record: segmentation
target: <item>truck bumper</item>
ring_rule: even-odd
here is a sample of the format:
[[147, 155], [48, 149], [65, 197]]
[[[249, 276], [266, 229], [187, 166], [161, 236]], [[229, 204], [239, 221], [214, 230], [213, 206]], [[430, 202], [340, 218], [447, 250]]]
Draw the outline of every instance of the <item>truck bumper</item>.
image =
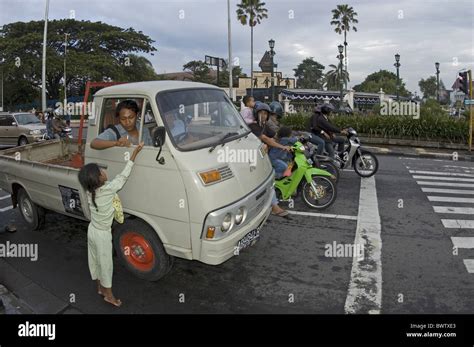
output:
[[224, 238], [217, 240], [201, 240], [201, 249], [199, 261], [211, 265], [216, 265], [221, 264], [235, 255], [237, 255], [236, 250], [239, 241], [250, 232], [258, 228], [262, 228], [271, 212], [271, 208], [272, 194], [270, 194], [269, 198], [265, 203], [262, 209], [258, 215], [254, 217], [252, 221], [237, 231]]

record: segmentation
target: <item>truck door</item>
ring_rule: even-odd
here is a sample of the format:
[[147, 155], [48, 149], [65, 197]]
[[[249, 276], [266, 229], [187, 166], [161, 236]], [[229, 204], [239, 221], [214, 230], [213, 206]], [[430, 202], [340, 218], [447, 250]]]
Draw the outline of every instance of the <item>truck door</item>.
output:
[[[182, 177], [172, 156], [165, 142], [160, 156], [164, 158], [164, 163], [160, 164], [157, 160], [158, 148], [153, 147], [152, 143], [148, 142], [138, 157], [131, 175], [123, 189], [119, 194], [125, 211], [130, 210], [136, 211], [139, 217], [145, 218], [148, 223], [158, 232], [163, 243], [189, 249], [191, 248], [190, 238], [189, 215], [185, 188]], [[95, 150], [90, 147], [90, 142], [99, 134], [106, 130], [108, 126], [112, 124], [116, 125], [120, 123], [115, 113], [118, 104], [123, 100], [135, 100], [140, 109], [137, 121], [140, 132], [140, 140], [151, 140], [151, 132], [157, 125], [157, 112], [146, 97], [125, 96], [109, 97], [103, 96], [101, 110], [95, 125], [89, 126], [85, 156], [85, 163], [94, 162], [105, 165], [109, 179], [113, 179], [116, 175], [122, 171], [135, 146], [128, 147], [113, 147], [102, 150]]]

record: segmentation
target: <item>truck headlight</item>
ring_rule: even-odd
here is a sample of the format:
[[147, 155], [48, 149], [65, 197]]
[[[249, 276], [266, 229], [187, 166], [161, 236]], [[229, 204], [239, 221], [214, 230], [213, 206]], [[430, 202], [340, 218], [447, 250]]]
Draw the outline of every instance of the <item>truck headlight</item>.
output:
[[241, 224], [244, 218], [245, 210], [245, 206], [244, 208], [243, 206], [239, 208], [235, 216], [235, 222], [237, 225]]
[[231, 213], [227, 213], [224, 218], [221, 226], [221, 230], [222, 232], [226, 232], [229, 231], [232, 225], [232, 215]]

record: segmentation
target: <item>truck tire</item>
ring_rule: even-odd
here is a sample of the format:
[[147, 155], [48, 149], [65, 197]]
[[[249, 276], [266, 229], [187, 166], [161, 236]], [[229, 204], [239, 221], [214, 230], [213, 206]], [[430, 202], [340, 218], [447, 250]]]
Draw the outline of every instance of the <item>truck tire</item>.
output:
[[45, 210], [41, 207], [35, 204], [31, 199], [25, 189], [21, 188], [17, 192], [18, 202], [18, 206], [23, 219], [28, 226], [32, 230], [37, 230], [41, 229], [44, 225], [45, 219]]
[[139, 278], [151, 281], [157, 281], [166, 275], [171, 269], [173, 262], [173, 258], [166, 253], [162, 243], [154, 230], [147, 224], [139, 219], [126, 219], [123, 224], [118, 224], [113, 232], [113, 239], [114, 247], [118, 257], [123, 265], [132, 273]]

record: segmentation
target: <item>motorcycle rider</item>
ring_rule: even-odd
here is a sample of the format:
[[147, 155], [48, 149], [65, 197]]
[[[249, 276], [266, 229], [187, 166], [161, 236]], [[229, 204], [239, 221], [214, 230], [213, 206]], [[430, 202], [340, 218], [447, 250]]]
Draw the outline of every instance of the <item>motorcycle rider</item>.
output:
[[282, 105], [278, 102], [274, 101], [269, 105], [270, 109], [270, 116], [266, 123], [266, 126], [275, 132], [279, 132], [278, 131], [280, 127], [280, 121], [283, 116], [283, 109]]
[[58, 109], [53, 112], [54, 113], [54, 117], [52, 121], [52, 123], [53, 137], [56, 139], [60, 139], [63, 131], [64, 131], [67, 126], [66, 122], [64, 120], [63, 113]]
[[[317, 136], [323, 140], [325, 144], [325, 148], [328, 153], [329, 157], [335, 158], [334, 146], [333, 145], [335, 142], [337, 145], [337, 151], [340, 152], [344, 151], [345, 138], [336, 136], [335, 134], [342, 134], [347, 135], [347, 131], [344, 129], [340, 129], [335, 126], [329, 121], [328, 117], [330, 113], [334, 108], [331, 104], [324, 104], [315, 109], [314, 113], [311, 120], [311, 125], [312, 133]], [[318, 155], [319, 153], [319, 145], [318, 147]]]

